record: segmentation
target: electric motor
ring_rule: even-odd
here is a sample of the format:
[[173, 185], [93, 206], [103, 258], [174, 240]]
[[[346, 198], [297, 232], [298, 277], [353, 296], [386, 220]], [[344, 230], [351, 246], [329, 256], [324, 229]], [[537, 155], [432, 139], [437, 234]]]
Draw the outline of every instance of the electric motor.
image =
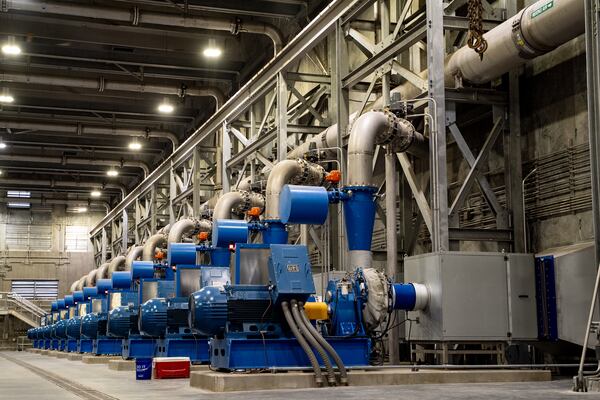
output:
[[208, 286], [192, 294], [190, 298], [189, 315], [190, 319], [189, 324], [191, 328], [196, 330], [203, 335], [210, 336], [218, 335], [224, 331], [227, 320], [228, 314], [227, 297], [224, 292], [217, 287]]
[[59, 320], [54, 326], [54, 337], [58, 339], [66, 339], [67, 337], [66, 329], [67, 325], [67, 320]]
[[67, 321], [67, 325], [66, 332], [69, 339], [80, 339], [81, 335], [81, 319], [83, 319], [79, 316], [75, 316]]
[[148, 336], [157, 337], [163, 336], [167, 328], [168, 318], [168, 313], [167, 311], [168, 307], [167, 300], [163, 298], [156, 298], [147, 301], [140, 306], [140, 312], [138, 321], [139, 325], [138, 326], [140, 333]]
[[98, 334], [98, 329], [99, 317], [97, 313], [88, 313], [82, 318], [81, 323], [81, 330], [80, 332], [83, 337], [90, 339], [96, 339]]
[[138, 312], [137, 308], [126, 306], [121, 306], [113, 309], [108, 313], [107, 331], [110, 336], [124, 338], [128, 337], [131, 331], [137, 330], [137, 322]]

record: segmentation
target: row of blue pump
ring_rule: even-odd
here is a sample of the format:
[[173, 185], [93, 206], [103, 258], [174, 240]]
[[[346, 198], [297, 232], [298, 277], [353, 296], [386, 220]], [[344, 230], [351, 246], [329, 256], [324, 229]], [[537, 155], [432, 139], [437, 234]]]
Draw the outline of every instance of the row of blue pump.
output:
[[[324, 223], [329, 202], [344, 201], [350, 250], [370, 250], [375, 207], [373, 188], [354, 188], [342, 191], [286, 185], [281, 197], [280, 207], [282, 220], [264, 221], [216, 220], [213, 227], [212, 247], [183, 243], [170, 243], [166, 263], [134, 262], [131, 271], [113, 273], [112, 280], [99, 280], [95, 288], [86, 288], [54, 303], [45, 326], [28, 331], [35, 347], [100, 354], [120, 354], [125, 358], [186, 355], [196, 362], [209, 362], [214, 368], [226, 370], [268, 369], [274, 367], [326, 367], [329, 372], [333, 359], [338, 367], [368, 365], [373, 336], [382, 332], [377, 330], [384, 319], [369, 310], [374, 298], [384, 306], [382, 315], [400, 309], [411, 309], [427, 306], [420, 285], [394, 283], [371, 268], [357, 268], [342, 279], [329, 282], [323, 303], [318, 304], [306, 245], [287, 245], [286, 223]], [[263, 244], [247, 244], [250, 230], [262, 230]], [[326, 310], [309, 321], [308, 308]], [[208, 256], [209, 262], [197, 263], [199, 252]], [[230, 251], [235, 251], [235, 262], [230, 266]]]

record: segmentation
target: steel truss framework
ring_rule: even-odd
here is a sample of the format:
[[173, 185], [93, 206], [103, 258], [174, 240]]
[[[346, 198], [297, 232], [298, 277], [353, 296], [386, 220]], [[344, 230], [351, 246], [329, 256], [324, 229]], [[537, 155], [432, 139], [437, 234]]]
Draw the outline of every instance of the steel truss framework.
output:
[[[380, 107], [388, 107], [393, 99], [392, 82], [408, 84], [416, 95], [406, 100], [413, 106], [413, 118], [430, 140], [430, 160], [417, 160], [406, 154], [389, 154], [386, 148], [377, 148], [373, 169], [382, 194], [391, 191], [378, 207], [378, 229], [398, 224], [397, 228], [386, 229], [388, 273], [397, 274], [399, 270], [393, 256], [399, 252], [413, 254], [419, 241], [423, 251], [455, 250], [464, 241], [495, 242], [494, 250], [522, 251], [524, 230], [521, 185], [521, 164], [519, 146], [518, 83], [515, 72], [510, 74], [507, 85], [488, 89], [462, 87], [446, 88], [444, 81], [444, 59], [453, 47], [462, 45], [469, 21], [455, 14], [467, 1], [455, 0], [445, 4], [436, 0], [427, 0], [425, 9], [420, 9], [416, 0], [394, 1], [365, 1], [335, 0], [254, 77], [96, 226], [91, 233], [97, 252], [97, 263], [124, 250], [128, 245], [140, 242], [161, 227], [182, 217], [197, 214], [201, 203], [217, 191], [234, 190], [245, 177], [255, 177], [260, 170], [286, 158], [288, 151], [332, 124], [338, 124], [338, 143], [343, 143], [351, 127], [349, 119], [351, 111], [365, 112], [375, 98], [381, 97]], [[325, 228], [301, 227], [291, 234], [292, 239], [308, 243], [314, 248], [316, 265], [326, 268], [345, 265], [344, 232], [338, 207], [333, 207], [329, 224]], [[475, 188], [481, 191], [496, 220], [495, 229], [461, 228], [461, 216], [466, 201]], [[487, 107], [491, 115], [484, 141], [475, 150], [472, 130], [463, 126], [465, 105]], [[504, 164], [505, 202], [497, 198], [484, 174], [491, 154], [496, 157], [500, 146]], [[484, 0], [484, 29], [490, 29], [517, 11], [515, 0], [506, 0], [496, 9]], [[448, 170], [447, 153], [449, 149], [462, 157], [469, 170], [466, 176], [455, 176]], [[320, 73], [305, 73], [299, 67], [303, 59], [310, 59]], [[334, 164], [345, 174], [345, 153], [343, 149]], [[362, 61], [350, 63], [349, 53], [358, 49], [362, 54]], [[449, 189], [449, 179], [459, 179], [459, 191]], [[366, 20], [357, 17], [372, 14], [375, 6], [378, 12]], [[427, 233], [419, 236], [423, 225]], [[385, 169], [393, 181], [385, 178]], [[428, 69], [428, 78], [421, 73]]]

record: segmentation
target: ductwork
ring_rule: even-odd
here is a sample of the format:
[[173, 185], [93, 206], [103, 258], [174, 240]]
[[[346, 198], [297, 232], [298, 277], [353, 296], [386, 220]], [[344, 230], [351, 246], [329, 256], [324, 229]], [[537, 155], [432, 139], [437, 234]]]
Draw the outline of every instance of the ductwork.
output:
[[96, 274], [95, 279], [96, 283], [99, 279], [108, 279], [109, 277], [109, 267], [110, 263], [106, 262], [108, 263], [103, 263], [100, 267], [96, 269]]
[[148, 238], [145, 243], [143, 248], [142, 259], [144, 261], [154, 261], [156, 248], [167, 245], [167, 237], [168, 239], [167, 233], [156, 233]]
[[157, 25], [193, 29], [227, 31], [233, 34], [244, 32], [267, 35], [273, 43], [276, 52], [283, 47], [283, 37], [277, 28], [269, 24], [256, 21], [243, 21], [236, 19], [219, 18], [195, 15], [191, 16], [183, 16], [179, 14], [167, 14], [140, 10], [136, 7], [125, 9], [102, 7], [69, 3], [59, 3], [47, 1], [27, 0], [12, 0], [7, 3], [7, 9], [21, 11], [46, 14], [64, 15], [74, 17], [107, 20], [129, 25]]
[[267, 181], [266, 196], [266, 205], [265, 220], [280, 220], [279, 207], [279, 199], [282, 188], [286, 184], [309, 185], [322, 185], [326, 174], [324, 169], [319, 165], [310, 163], [301, 159], [295, 160], [285, 160], [281, 161], [275, 165], [270, 173]]
[[370, 111], [362, 115], [353, 124], [348, 143], [348, 169], [347, 186], [373, 186], [373, 158], [376, 145], [390, 145], [396, 153], [405, 151], [416, 143], [422, 144], [426, 142], [423, 136], [415, 130], [414, 126], [408, 121], [397, 117], [389, 112]]
[[261, 194], [247, 191], [236, 191], [223, 194], [218, 200], [213, 211], [213, 220], [222, 219], [232, 219], [232, 212], [241, 213], [245, 212], [254, 207], [260, 208], [262, 213], [265, 206], [265, 198]]
[[[23, 200], [22, 198], [23, 202], [29, 203], [33, 205], [40, 205], [44, 206], [55, 205], [80, 206], [84, 203], [86, 204], [88, 208], [93, 207], [103, 207], [107, 214], [110, 210], [110, 206], [108, 202], [102, 201], [89, 201], [89, 200], [82, 202], [81, 200], [67, 199], [38, 198], [28, 198]], [[0, 198], [0, 203], [15, 202], [15, 199], [11, 198]], [[1, 182], [0, 187], [2, 187]]]
[[107, 274], [106, 278], [112, 278], [113, 273], [116, 271], [123, 271], [127, 270], [126, 267], [126, 257], [122, 255], [121, 255], [112, 259], [108, 266]]
[[9, 82], [27, 84], [32, 84], [53, 86], [70, 87], [81, 89], [88, 89], [101, 92], [106, 91], [119, 91], [143, 93], [152, 93], [156, 94], [177, 96], [212, 97], [215, 101], [218, 109], [224, 102], [225, 96], [219, 89], [212, 87], [189, 87], [184, 90], [178, 85], [167, 85], [155, 83], [139, 83], [115, 81], [110, 81], [101, 76], [99, 79], [44, 75], [7, 72], [2, 72], [0, 75], [0, 82]]
[[31, 130], [51, 132], [59, 132], [73, 135], [74, 136], [97, 135], [102, 136], [123, 136], [166, 139], [170, 140], [174, 149], [179, 145], [179, 141], [177, 137], [174, 133], [168, 131], [142, 128], [133, 128], [101, 126], [95, 126], [76, 124], [66, 124], [47, 122], [25, 121], [19, 121], [1, 120], [0, 127], [7, 129], [21, 130]]
[[551, 7], [547, 7], [549, 0], [540, 0], [526, 8], [497, 27], [483, 35], [489, 45], [485, 52], [482, 61], [476, 52], [466, 46], [460, 49], [451, 56], [446, 67], [446, 73], [450, 78], [446, 85], [453, 85], [452, 77], [458, 76], [467, 81], [478, 84], [490, 81], [533, 58], [546, 53], [584, 33], [585, 29], [585, 21], [584, 0], [554, 0]]
[[0, 161], [13, 161], [22, 162], [47, 163], [65, 165], [89, 165], [112, 166], [134, 167], [142, 169], [144, 173], [144, 179], [150, 172], [149, 166], [141, 161], [119, 160], [74, 158], [65, 156], [63, 157], [39, 156], [20, 155], [4, 154], [0, 154]]
[[98, 269], [99, 268], [96, 268], [88, 273], [85, 279], [84, 286], [85, 287], [94, 287], [96, 284], [96, 276]]
[[82, 276], [77, 282], [76, 289], [76, 291], [81, 291], [85, 285], [86, 281], [87, 275]]
[[127, 254], [126, 258], [125, 265], [126, 270], [130, 271], [132, 267], [132, 263], [142, 256], [144, 246], [133, 246], [129, 251]]
[[73, 282], [70, 288], [70, 293], [72, 293], [78, 290], [77, 288], [82, 278], [80, 278], [80, 279]]
[[99, 187], [111, 189], [119, 189], [123, 198], [126, 196], [126, 187], [122, 185], [114, 183], [89, 182], [83, 181], [61, 181], [47, 180], [15, 179], [1, 178], [0, 185], [7, 186], [15, 185], [15, 187], [32, 186], [66, 187], [83, 188], [81, 187], [92, 188], [99, 188]]

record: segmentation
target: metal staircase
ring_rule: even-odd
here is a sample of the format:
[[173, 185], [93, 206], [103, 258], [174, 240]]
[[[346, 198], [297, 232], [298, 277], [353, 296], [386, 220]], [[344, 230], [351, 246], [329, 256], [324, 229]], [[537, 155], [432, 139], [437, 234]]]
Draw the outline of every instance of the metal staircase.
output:
[[41, 319], [47, 312], [30, 301], [13, 292], [0, 292], [0, 315], [10, 315], [22, 321], [32, 327], [39, 327], [41, 324]]

